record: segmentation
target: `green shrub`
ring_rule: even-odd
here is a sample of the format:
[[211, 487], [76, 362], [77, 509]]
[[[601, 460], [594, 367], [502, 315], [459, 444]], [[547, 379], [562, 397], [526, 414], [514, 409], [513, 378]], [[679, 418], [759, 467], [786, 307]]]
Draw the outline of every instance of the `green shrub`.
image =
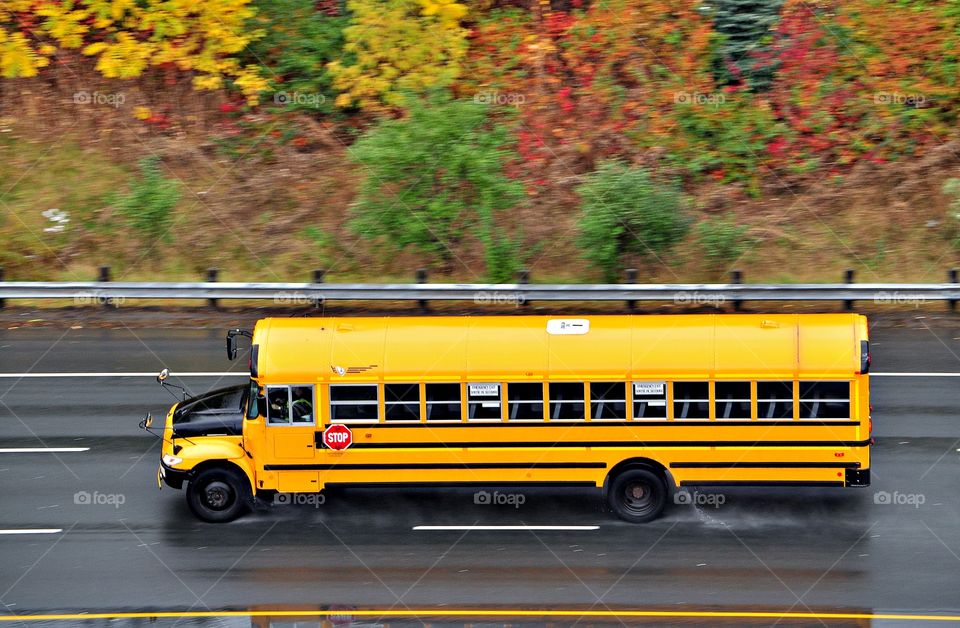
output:
[[488, 279], [502, 280], [515, 269], [517, 242], [508, 238], [496, 224], [498, 214], [515, 206], [524, 196], [521, 184], [504, 176], [504, 164], [515, 157], [505, 128], [488, 120], [489, 108], [467, 101], [436, 100], [414, 104], [407, 119], [384, 120], [358, 140], [350, 150], [351, 159], [361, 167], [360, 174], [364, 176], [357, 199], [352, 208], [352, 228], [365, 238], [380, 238], [399, 248], [411, 246], [440, 258], [445, 272], [453, 269], [459, 244], [470, 234], [484, 245]]
[[181, 196], [178, 181], [164, 177], [159, 167], [160, 157], [150, 156], [139, 161], [140, 177], [130, 182], [128, 194], [114, 196], [110, 203], [124, 218], [129, 225], [149, 239], [169, 241], [168, 231], [173, 219], [173, 210]]
[[331, 78], [327, 69], [328, 63], [341, 57], [344, 43], [343, 29], [349, 24], [349, 16], [329, 14], [316, 8], [317, 3], [311, 0], [256, 0], [257, 15], [254, 19], [255, 25], [263, 31], [264, 37], [253, 42], [247, 47], [248, 63], [269, 66], [273, 93], [265, 99], [266, 104], [317, 113], [328, 114], [335, 112], [334, 101], [336, 94], [331, 87]]
[[702, 248], [705, 264], [712, 271], [724, 270], [741, 257], [755, 243], [753, 239], [747, 236], [748, 227], [736, 223], [734, 215], [730, 214], [726, 216], [706, 219], [699, 223], [695, 229], [698, 242]]
[[607, 281], [616, 280], [623, 255], [630, 253], [656, 258], [666, 252], [684, 237], [690, 225], [684, 210], [686, 203], [677, 183], [664, 183], [656, 181], [642, 168], [629, 166], [619, 161], [604, 162], [576, 189], [582, 200], [579, 243], [585, 257], [602, 270]]

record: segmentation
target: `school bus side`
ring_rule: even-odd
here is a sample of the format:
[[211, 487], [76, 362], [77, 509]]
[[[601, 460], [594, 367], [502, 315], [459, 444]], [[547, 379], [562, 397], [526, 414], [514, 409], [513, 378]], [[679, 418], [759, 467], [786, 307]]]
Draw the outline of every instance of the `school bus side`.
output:
[[[260, 321], [254, 334], [254, 382], [263, 398], [243, 427], [243, 446], [234, 445], [229, 462], [250, 492], [309, 492], [340, 484], [557, 484], [605, 487], [612, 510], [628, 521], [647, 521], [662, 510], [670, 485], [782, 485], [861, 486], [869, 483], [869, 410], [865, 319], [855, 315], [709, 315], [705, 316], [591, 316], [583, 333], [549, 334], [545, 317], [393, 319], [301, 319]], [[322, 446], [323, 429], [332, 424], [348, 425], [354, 439], [350, 448], [338, 452]], [[289, 401], [309, 391], [312, 414], [292, 418]], [[273, 399], [288, 399], [286, 416], [272, 415]]]

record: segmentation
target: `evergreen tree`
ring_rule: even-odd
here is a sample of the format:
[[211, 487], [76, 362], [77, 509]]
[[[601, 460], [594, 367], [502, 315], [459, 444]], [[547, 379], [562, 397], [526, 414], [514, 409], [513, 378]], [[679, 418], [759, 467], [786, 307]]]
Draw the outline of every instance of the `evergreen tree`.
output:
[[783, 0], [715, 0], [713, 10], [715, 31], [721, 36], [714, 67], [714, 75], [718, 83], [728, 85], [744, 81], [753, 91], [763, 91], [769, 88], [776, 68], [764, 60], [765, 53], [772, 39], [772, 30], [778, 22]]

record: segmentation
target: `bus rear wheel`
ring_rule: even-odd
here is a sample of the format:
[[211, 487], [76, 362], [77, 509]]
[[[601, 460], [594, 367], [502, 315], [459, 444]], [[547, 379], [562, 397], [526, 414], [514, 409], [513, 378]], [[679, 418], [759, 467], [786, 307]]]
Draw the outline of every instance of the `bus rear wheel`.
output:
[[247, 496], [249, 491], [246, 480], [240, 473], [225, 468], [211, 468], [200, 472], [188, 485], [186, 493], [187, 504], [195, 516], [204, 521], [214, 523], [231, 522], [247, 510], [249, 500]]
[[666, 485], [662, 477], [650, 470], [646, 469], [635, 468], [626, 470], [615, 477], [610, 486], [608, 494], [609, 506], [619, 518], [632, 523], [646, 523], [658, 517], [662, 512], [666, 503], [667, 490]]

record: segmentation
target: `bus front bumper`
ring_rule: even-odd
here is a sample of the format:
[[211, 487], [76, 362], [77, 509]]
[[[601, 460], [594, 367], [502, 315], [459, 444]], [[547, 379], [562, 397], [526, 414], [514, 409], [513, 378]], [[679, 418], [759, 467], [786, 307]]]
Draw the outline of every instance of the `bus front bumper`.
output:
[[181, 489], [184, 482], [190, 480], [190, 472], [182, 470], [174, 469], [166, 465], [161, 462], [158, 471], [158, 486], [163, 482], [172, 488], [177, 489]]

